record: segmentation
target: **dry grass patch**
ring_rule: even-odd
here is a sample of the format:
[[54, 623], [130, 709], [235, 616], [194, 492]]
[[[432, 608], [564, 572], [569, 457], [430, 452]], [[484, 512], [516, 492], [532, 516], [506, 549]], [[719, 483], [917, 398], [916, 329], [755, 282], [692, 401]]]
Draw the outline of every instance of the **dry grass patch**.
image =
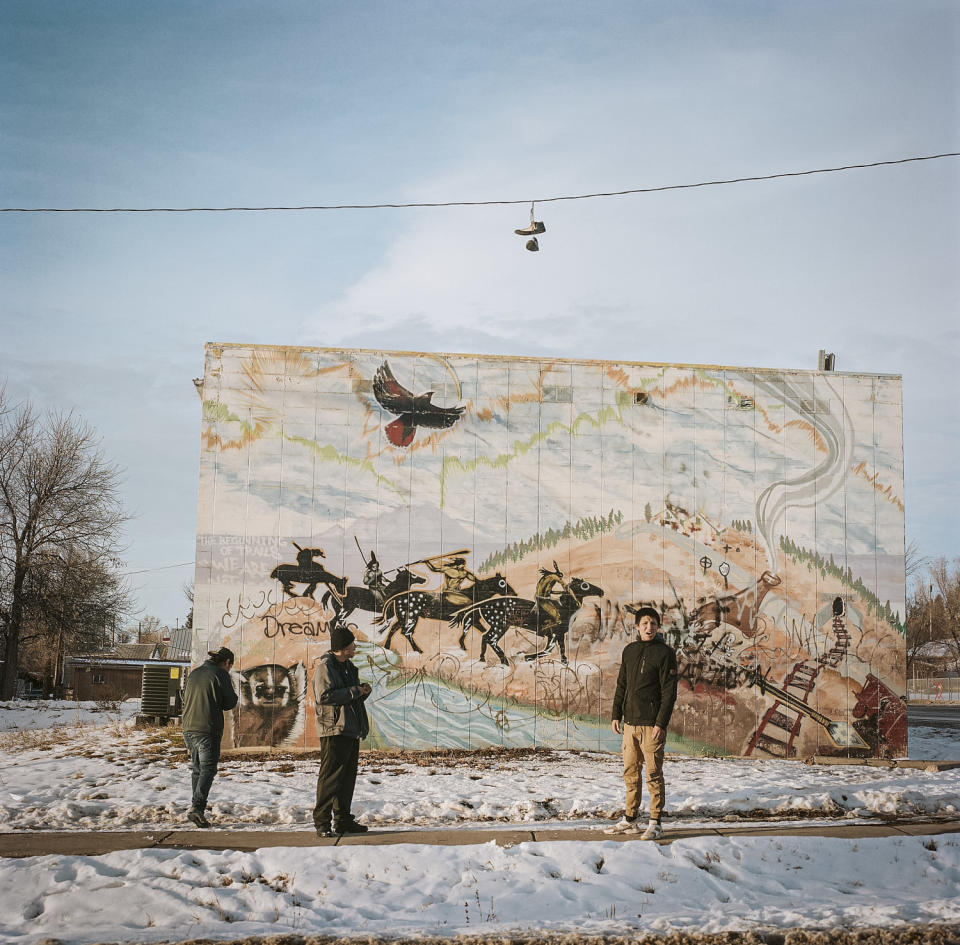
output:
[[[135, 730], [125, 720], [117, 719], [110, 722], [76, 720], [48, 727], [16, 729], [0, 733], [0, 751], [17, 752], [65, 749], [67, 754], [90, 758], [103, 758], [110, 761], [118, 760], [116, 751], [135, 747], [139, 753], [154, 756], [157, 748], [149, 745], [143, 752]], [[164, 753], [169, 749], [166, 742]]]
[[[474, 767], [497, 769], [508, 763], [527, 760], [554, 760], [558, 755], [553, 749], [488, 747], [472, 749], [436, 749], [414, 750], [389, 749], [377, 750], [360, 750], [360, 769], [387, 771], [398, 765], [434, 768], [441, 767], [455, 767], [467, 761]], [[289, 762], [313, 760], [320, 757], [319, 749], [261, 748], [234, 748], [224, 750], [221, 756], [222, 760], [260, 762]], [[577, 754], [581, 752], [565, 752]]]
[[[960, 939], [960, 924], [939, 925], [925, 924], [889, 928], [867, 927], [856, 929], [769, 929], [712, 933], [683, 932], [653, 933], [638, 931], [628, 935], [586, 935], [579, 933], [500, 932], [490, 935], [446, 937], [428, 933], [421, 937], [401, 937], [360, 934], [347, 937], [295, 934], [253, 935], [242, 939], [222, 940], [216, 945], [381, 945], [513, 945], [955, 945]], [[182, 940], [176, 945], [212, 945], [211, 938]]]
[[37, 729], [20, 729], [10, 731], [0, 734], [0, 750], [14, 752], [34, 750], [49, 750], [60, 745], [70, 745], [76, 743], [79, 733], [78, 726], [72, 725]]

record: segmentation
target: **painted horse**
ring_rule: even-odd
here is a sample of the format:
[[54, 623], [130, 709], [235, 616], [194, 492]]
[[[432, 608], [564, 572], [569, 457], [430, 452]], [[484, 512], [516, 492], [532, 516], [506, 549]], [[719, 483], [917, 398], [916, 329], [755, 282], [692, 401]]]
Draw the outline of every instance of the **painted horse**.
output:
[[[395, 633], [400, 630], [416, 653], [423, 652], [414, 639], [414, 632], [420, 618], [443, 620], [455, 615], [458, 608], [445, 600], [439, 592], [432, 592], [411, 590], [397, 595], [387, 601], [380, 616], [374, 619], [374, 623], [385, 623], [392, 621], [382, 646], [388, 648]], [[493, 577], [476, 581], [473, 585], [461, 590], [474, 602], [464, 606], [468, 609], [480, 602], [499, 596], [514, 595], [515, 591], [501, 573], [497, 572]]]
[[547, 645], [543, 650], [524, 656], [527, 661], [537, 659], [559, 646], [562, 663], [566, 664], [565, 637], [571, 619], [580, 609], [587, 597], [603, 597], [604, 589], [578, 577], [562, 582], [563, 592], [555, 604], [559, 612], [559, 620], [553, 618], [536, 601], [515, 597], [485, 601], [463, 609], [450, 620], [450, 625], [462, 629], [458, 644], [466, 651], [465, 637], [468, 630], [474, 628], [482, 633], [479, 660], [484, 661], [487, 645], [495, 652], [504, 666], [510, 664], [498, 643], [510, 628], [531, 630], [547, 639]]
[[[285, 593], [289, 596], [314, 597], [314, 592], [319, 584], [326, 584], [336, 594], [342, 596], [346, 589], [347, 577], [339, 577], [329, 572], [315, 559], [326, 555], [321, 548], [302, 548], [294, 542], [297, 552], [297, 563], [280, 563], [270, 572], [270, 578], [279, 580]], [[300, 596], [294, 592], [293, 585], [298, 583], [307, 585]]]
[[377, 613], [381, 612], [385, 603], [398, 594], [411, 590], [413, 585], [426, 583], [425, 578], [401, 566], [393, 580], [382, 586], [377, 593], [367, 586], [348, 585], [342, 598], [339, 598], [329, 590], [324, 593], [321, 602], [325, 608], [329, 606], [335, 612], [330, 626], [346, 626], [346, 619], [357, 609]]

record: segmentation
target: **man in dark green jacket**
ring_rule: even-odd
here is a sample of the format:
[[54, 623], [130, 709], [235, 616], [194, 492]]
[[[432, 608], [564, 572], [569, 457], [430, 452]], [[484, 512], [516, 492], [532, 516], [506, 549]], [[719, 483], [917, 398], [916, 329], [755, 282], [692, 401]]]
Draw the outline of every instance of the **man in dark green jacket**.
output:
[[208, 659], [187, 676], [181, 721], [184, 741], [190, 757], [192, 768], [192, 799], [187, 818], [197, 826], [205, 828], [211, 826], [205, 815], [209, 792], [217, 770], [224, 727], [223, 713], [237, 706], [238, 698], [229, 675], [234, 662], [234, 653], [225, 646], [216, 651], [208, 651]]
[[649, 822], [641, 839], [655, 840], [663, 836], [660, 821], [665, 795], [663, 762], [667, 728], [677, 695], [677, 670], [676, 655], [659, 634], [660, 616], [652, 607], [642, 607], [634, 611], [638, 640], [627, 645], [623, 651], [612, 711], [612, 730], [622, 736], [623, 767], [626, 790], [625, 815], [618, 823], [606, 829], [605, 833], [618, 834], [640, 833], [637, 822], [640, 800], [640, 769], [646, 763], [646, 781], [650, 799]]
[[330, 650], [319, 659], [312, 682], [320, 751], [320, 764], [313, 817], [318, 837], [327, 837], [347, 833], [365, 833], [369, 829], [355, 820], [351, 812], [359, 758], [359, 742], [370, 732], [364, 702], [371, 692], [369, 683], [360, 683], [357, 667], [350, 661], [356, 650], [355, 637], [347, 627], [335, 626], [330, 631]]

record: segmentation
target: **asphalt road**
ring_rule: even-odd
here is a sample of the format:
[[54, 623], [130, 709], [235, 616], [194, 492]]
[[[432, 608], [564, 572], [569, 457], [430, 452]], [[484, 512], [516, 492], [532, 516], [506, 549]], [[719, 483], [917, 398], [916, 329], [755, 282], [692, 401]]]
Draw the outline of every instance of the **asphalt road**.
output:
[[960, 730], [960, 703], [951, 704], [908, 705], [908, 725], [913, 726], [933, 727], [940, 729], [951, 729]]

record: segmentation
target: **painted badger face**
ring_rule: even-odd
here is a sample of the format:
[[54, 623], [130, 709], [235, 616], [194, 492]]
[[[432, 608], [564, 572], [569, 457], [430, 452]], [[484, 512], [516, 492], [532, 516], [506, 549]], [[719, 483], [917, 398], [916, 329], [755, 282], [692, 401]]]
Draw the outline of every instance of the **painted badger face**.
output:
[[245, 703], [253, 705], [276, 706], [285, 706], [290, 703], [291, 693], [289, 670], [279, 665], [262, 665], [242, 673], [243, 680], [242, 684]]

